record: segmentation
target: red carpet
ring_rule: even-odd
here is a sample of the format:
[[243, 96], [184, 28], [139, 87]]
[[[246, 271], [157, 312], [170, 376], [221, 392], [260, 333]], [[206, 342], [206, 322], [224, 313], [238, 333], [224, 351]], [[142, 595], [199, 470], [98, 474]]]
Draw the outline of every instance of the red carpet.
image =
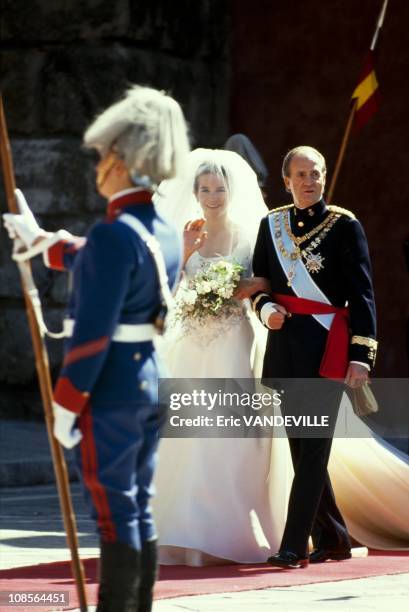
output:
[[[160, 578], [156, 586], [156, 599], [164, 599], [180, 596], [260, 589], [271, 587], [282, 587], [376, 576], [409, 572], [409, 552], [400, 552], [370, 551], [369, 558], [358, 558], [339, 563], [333, 562], [312, 566], [306, 569], [291, 571], [285, 571], [265, 565], [231, 565], [195, 568], [183, 566], [160, 566]], [[66, 610], [74, 608], [78, 605], [74, 586], [68, 562], [57, 562], [0, 571], [0, 591], [69, 591], [70, 605], [62, 609]], [[96, 559], [85, 559], [84, 563], [87, 580], [87, 589], [89, 604], [95, 604], [97, 591], [96, 576]], [[19, 610], [19, 612], [48, 611], [51, 607], [2, 607], [1, 610]]]

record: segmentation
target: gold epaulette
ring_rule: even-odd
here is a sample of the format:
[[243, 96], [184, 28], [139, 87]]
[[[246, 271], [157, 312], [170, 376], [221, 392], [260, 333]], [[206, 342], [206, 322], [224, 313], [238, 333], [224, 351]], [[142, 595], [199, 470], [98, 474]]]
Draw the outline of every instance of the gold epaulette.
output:
[[288, 205], [284, 205], [270, 210], [268, 214], [270, 214], [274, 213], [278, 211], [285, 210], [287, 210], [294, 207], [294, 204], [290, 204]]
[[334, 205], [328, 205], [328, 209], [332, 212], [333, 212], [345, 215], [353, 219], [357, 218], [356, 217], [353, 212], [347, 209]]

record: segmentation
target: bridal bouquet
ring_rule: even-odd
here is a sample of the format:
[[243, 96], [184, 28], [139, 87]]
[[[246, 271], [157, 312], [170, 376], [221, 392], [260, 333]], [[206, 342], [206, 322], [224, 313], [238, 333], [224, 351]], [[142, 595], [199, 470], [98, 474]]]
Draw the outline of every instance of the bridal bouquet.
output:
[[198, 319], [208, 316], [215, 316], [219, 314], [222, 308], [226, 314], [229, 309], [235, 307], [236, 303], [232, 296], [240, 280], [240, 276], [244, 269], [240, 264], [221, 260], [210, 264], [206, 269], [198, 271], [188, 282], [186, 286], [181, 286], [176, 301], [175, 316], [179, 319], [183, 319], [192, 317]]

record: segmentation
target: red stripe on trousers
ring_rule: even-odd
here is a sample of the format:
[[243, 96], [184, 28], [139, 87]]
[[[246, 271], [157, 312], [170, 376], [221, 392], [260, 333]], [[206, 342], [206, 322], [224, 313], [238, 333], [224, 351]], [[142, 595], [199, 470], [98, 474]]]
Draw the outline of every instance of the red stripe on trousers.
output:
[[84, 481], [90, 493], [97, 512], [97, 522], [101, 532], [101, 538], [107, 542], [115, 542], [117, 539], [115, 526], [112, 520], [106, 490], [99, 480], [97, 472], [98, 462], [95, 441], [92, 426], [92, 420], [91, 407], [87, 406], [80, 417], [80, 426], [83, 436], [81, 443], [81, 452], [83, 473]]

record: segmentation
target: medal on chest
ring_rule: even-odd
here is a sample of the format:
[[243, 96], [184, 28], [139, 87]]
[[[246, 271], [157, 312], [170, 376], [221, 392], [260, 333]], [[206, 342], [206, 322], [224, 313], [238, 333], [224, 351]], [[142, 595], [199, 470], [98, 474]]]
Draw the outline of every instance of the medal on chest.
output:
[[[291, 286], [296, 274], [297, 263], [301, 260], [310, 274], [315, 274], [324, 269], [325, 258], [316, 250], [341, 215], [334, 213], [330, 213], [323, 222], [307, 233], [300, 237], [295, 237], [291, 230], [288, 213], [284, 211], [275, 215], [275, 222], [274, 233], [279, 250], [283, 257], [290, 259], [291, 264], [287, 274], [288, 280], [286, 285]], [[283, 223], [288, 238], [293, 248], [292, 251], [285, 247], [282, 234], [282, 227]], [[312, 242], [303, 249], [301, 245], [313, 238]]]
[[304, 262], [308, 271], [311, 273], [316, 273], [320, 271], [320, 270], [324, 268], [323, 263], [325, 258], [320, 255], [320, 253], [310, 253], [304, 258]]

